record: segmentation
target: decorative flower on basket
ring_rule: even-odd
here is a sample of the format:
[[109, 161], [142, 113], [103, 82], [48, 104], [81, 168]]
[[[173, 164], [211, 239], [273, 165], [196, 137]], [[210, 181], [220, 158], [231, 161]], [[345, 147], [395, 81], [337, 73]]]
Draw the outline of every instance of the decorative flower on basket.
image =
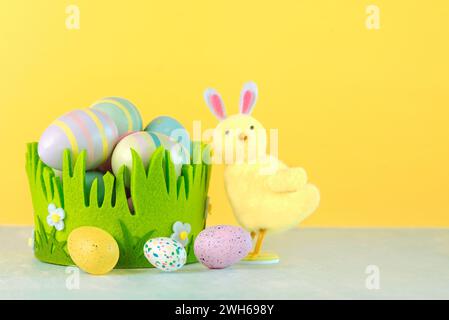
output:
[[189, 240], [189, 235], [191, 231], [191, 227], [189, 223], [183, 223], [179, 221], [177, 221], [173, 226], [173, 232], [174, 232], [171, 236], [172, 239], [176, 240], [181, 243], [184, 247], [188, 244]]
[[63, 209], [62, 208], [58, 208], [52, 203], [48, 205], [48, 209], [47, 224], [52, 227], [54, 227], [58, 231], [62, 231], [64, 228], [64, 223], [65, 213]]

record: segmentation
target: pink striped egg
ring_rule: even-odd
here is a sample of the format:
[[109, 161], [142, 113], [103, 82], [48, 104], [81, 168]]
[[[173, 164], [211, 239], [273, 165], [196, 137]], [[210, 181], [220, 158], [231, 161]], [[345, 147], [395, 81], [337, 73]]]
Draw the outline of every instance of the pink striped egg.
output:
[[44, 132], [39, 140], [38, 149], [38, 153], [41, 160], [47, 165], [58, 170], [62, 170], [63, 151], [68, 148], [72, 153], [72, 158], [75, 160], [82, 150], [86, 150], [86, 170], [94, 169], [106, 160], [110, 156], [118, 138], [118, 130], [116, 125], [112, 119], [106, 114], [100, 111], [92, 109], [84, 109], [80, 110], [75, 110], [65, 114], [53, 122]]

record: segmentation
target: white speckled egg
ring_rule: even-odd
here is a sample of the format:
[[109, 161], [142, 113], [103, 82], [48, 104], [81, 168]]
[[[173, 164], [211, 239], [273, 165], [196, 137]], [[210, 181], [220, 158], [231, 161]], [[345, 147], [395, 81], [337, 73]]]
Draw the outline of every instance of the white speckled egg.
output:
[[178, 270], [186, 263], [187, 257], [186, 251], [180, 242], [170, 238], [162, 237], [149, 239], [145, 244], [143, 249], [145, 256], [152, 265], [160, 270], [169, 272]]

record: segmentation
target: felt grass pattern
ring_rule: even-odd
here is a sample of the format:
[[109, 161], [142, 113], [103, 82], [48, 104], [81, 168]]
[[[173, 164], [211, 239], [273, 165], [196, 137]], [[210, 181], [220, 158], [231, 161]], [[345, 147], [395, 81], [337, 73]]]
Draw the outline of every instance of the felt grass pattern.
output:
[[189, 255], [190, 254], [194, 255], [194, 236], [191, 236], [189, 239], [189, 241], [186, 247], [185, 247], [187, 255], [188, 257]]
[[[192, 228], [188, 251], [187, 264], [196, 261], [191, 244], [199, 232], [203, 230], [205, 223], [204, 211], [211, 171], [211, 166], [202, 162], [198, 164], [183, 165], [181, 176], [177, 177], [169, 152], [160, 147], [153, 153], [147, 171], [138, 154], [133, 151], [133, 168], [131, 174], [131, 192], [134, 208], [134, 214], [129, 210], [124, 181], [125, 167], [122, 167], [116, 176], [108, 172], [103, 176], [104, 184], [104, 200], [99, 204], [97, 193], [97, 181], [93, 182], [90, 191], [85, 192], [85, 152], [81, 153], [73, 163], [68, 149], [64, 154], [62, 180], [55, 176], [54, 172], [40, 160], [37, 151], [37, 143], [27, 144], [26, 167], [35, 215], [36, 234], [35, 241], [35, 256], [45, 262], [66, 265], [72, 264], [66, 248], [67, 237], [73, 229], [83, 226], [94, 226], [109, 232], [116, 240], [120, 249], [120, 257], [116, 268], [131, 268], [152, 267], [146, 260], [143, 254], [143, 245], [150, 238], [171, 236], [173, 223], [179, 221], [188, 222]], [[45, 223], [48, 212], [48, 207], [51, 203], [65, 211], [65, 229], [58, 231]], [[192, 154], [202, 154], [207, 146], [194, 142]]]
[[118, 244], [121, 252], [118, 263], [118, 266], [124, 266], [128, 265], [139, 266], [145, 266], [148, 262], [144, 255], [143, 247], [148, 239], [152, 238], [156, 230], [151, 230], [139, 239], [139, 238], [133, 236], [127, 228], [126, 224], [121, 221], [119, 221], [123, 236], [123, 242]]
[[51, 234], [47, 234], [43, 224], [39, 217], [37, 219], [38, 224], [35, 233], [35, 237], [34, 244], [35, 254], [40, 260], [40, 257], [47, 257], [50, 259], [47, 262], [66, 265], [67, 264], [73, 264], [72, 260], [65, 250], [66, 245], [66, 241], [59, 242], [55, 237], [56, 233], [56, 228], [53, 227], [50, 233]]

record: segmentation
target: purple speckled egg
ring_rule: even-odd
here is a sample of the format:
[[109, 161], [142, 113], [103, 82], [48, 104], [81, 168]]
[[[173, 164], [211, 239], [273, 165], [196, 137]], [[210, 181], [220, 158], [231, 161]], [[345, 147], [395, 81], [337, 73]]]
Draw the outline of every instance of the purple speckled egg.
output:
[[215, 226], [209, 227], [199, 233], [194, 244], [194, 251], [197, 258], [202, 264], [211, 269], [220, 269], [225, 268], [237, 262], [246, 256], [250, 251], [252, 247], [252, 242], [250, 233], [240, 227], [225, 225], [219, 225]]

